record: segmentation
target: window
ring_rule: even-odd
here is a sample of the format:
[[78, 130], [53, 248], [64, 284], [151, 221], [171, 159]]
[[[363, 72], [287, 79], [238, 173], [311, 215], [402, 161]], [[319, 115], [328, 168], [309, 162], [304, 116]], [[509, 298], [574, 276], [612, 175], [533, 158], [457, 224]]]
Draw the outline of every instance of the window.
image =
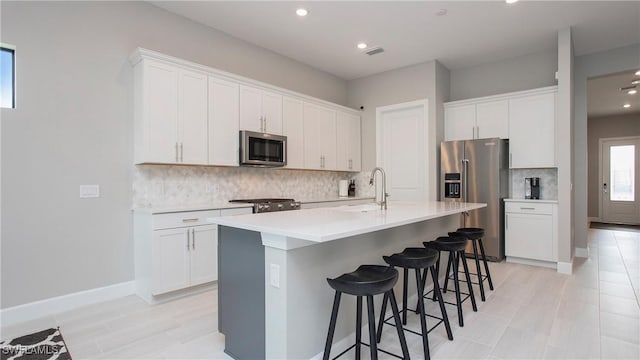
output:
[[15, 49], [14, 47], [2, 44], [0, 47], [0, 107], [5, 108], [15, 108]]

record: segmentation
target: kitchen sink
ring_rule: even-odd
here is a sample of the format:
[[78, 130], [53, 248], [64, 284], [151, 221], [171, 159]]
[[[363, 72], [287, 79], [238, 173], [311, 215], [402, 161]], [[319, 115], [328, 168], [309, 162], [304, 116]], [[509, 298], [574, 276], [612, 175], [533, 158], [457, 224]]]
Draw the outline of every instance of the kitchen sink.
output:
[[381, 211], [380, 206], [381, 205], [377, 204], [373, 203], [374, 204], [369, 204], [353, 205], [343, 206], [335, 208], [335, 210], [339, 211], [350, 212], [362, 212], [364, 213], [374, 211]]

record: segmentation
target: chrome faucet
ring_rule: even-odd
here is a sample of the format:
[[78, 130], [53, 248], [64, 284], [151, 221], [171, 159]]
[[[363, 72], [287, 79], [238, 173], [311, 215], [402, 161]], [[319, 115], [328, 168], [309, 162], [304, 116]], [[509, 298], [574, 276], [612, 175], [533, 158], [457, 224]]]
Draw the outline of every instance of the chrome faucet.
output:
[[379, 170], [382, 176], [382, 196], [380, 204], [382, 211], [382, 209], [386, 210], [387, 208], [387, 198], [389, 195], [386, 191], [386, 175], [384, 170], [380, 167], [377, 167], [372, 170], [369, 183], [371, 187], [374, 184], [375, 174]]

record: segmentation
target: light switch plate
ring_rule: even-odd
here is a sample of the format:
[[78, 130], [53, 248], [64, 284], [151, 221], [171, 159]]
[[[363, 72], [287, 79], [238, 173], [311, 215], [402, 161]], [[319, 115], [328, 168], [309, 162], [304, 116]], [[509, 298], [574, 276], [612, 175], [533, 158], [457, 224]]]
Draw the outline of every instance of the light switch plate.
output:
[[80, 198], [99, 198], [100, 196], [100, 192], [99, 185], [80, 185], [80, 192], [79, 194]]
[[278, 288], [280, 288], [280, 266], [277, 264], [270, 264], [270, 282], [271, 286]]

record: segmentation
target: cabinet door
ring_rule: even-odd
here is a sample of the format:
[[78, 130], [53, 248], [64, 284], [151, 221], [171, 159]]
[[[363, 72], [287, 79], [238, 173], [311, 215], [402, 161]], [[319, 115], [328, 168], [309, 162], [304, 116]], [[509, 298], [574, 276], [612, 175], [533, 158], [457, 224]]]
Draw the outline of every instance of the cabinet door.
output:
[[188, 248], [189, 228], [177, 228], [179, 229], [156, 230], [153, 235], [152, 266], [152, 294], [156, 295], [184, 288], [189, 286], [189, 259], [190, 253]]
[[321, 108], [312, 104], [304, 103], [304, 115], [303, 124], [304, 132], [304, 167], [307, 169], [322, 169], [322, 156], [321, 141], [322, 141], [320, 133], [322, 125], [321, 124]]
[[509, 126], [510, 168], [542, 168], [555, 166], [555, 92], [513, 99], [509, 101]]
[[265, 119], [263, 131], [267, 133], [282, 135], [283, 100], [281, 95], [264, 91], [262, 93], [262, 114]]
[[492, 138], [496, 137], [504, 139], [509, 138], [509, 122], [508, 101], [506, 100], [483, 103], [476, 104], [476, 124], [477, 128], [476, 133], [476, 138]]
[[209, 137], [209, 164], [214, 165], [237, 166], [239, 161], [239, 85], [236, 83], [212, 77], [209, 77], [209, 120], [208, 125]]
[[506, 256], [547, 261], [554, 261], [553, 240], [553, 219], [551, 215], [524, 214], [518, 213], [505, 213], [505, 252]]
[[217, 226], [213, 225], [208, 225], [204, 226], [199, 226], [192, 228], [191, 245], [191, 267], [190, 285], [197, 285], [217, 280], [218, 276], [218, 249]]
[[323, 170], [337, 170], [337, 150], [336, 111], [331, 109], [324, 108], [320, 108], [320, 131], [318, 135], [320, 139], [320, 146], [323, 159]]
[[179, 77], [179, 86], [178, 90], [179, 98], [178, 106], [179, 114], [179, 129], [180, 163], [207, 165], [208, 149], [207, 131], [208, 125], [208, 100], [207, 83], [208, 79], [206, 74], [184, 70], [180, 70]]
[[360, 117], [355, 115], [344, 113], [337, 111], [336, 129], [337, 149], [337, 162], [336, 166], [337, 170], [350, 171], [359, 171], [361, 167], [361, 152], [360, 147], [361, 143], [360, 138]]
[[179, 70], [175, 67], [145, 59], [143, 66], [143, 78], [141, 90], [143, 94], [142, 103], [138, 105], [143, 115], [142, 133], [144, 133], [142, 141], [145, 144], [141, 161], [145, 162], [166, 163], [174, 163], [178, 161], [178, 80]]
[[240, 108], [239, 112], [240, 116], [240, 130], [246, 130], [258, 132], [262, 132], [263, 127], [262, 116], [263, 118], [262, 107], [262, 90], [251, 87], [245, 86], [240, 86]]
[[304, 131], [303, 116], [304, 118], [303, 101], [293, 98], [283, 97], [283, 135], [287, 136], [287, 168], [292, 168], [299, 169], [304, 168]]
[[475, 138], [476, 112], [475, 105], [466, 105], [464, 106], [454, 106], [445, 108], [445, 141], [460, 140], [467, 140]]

